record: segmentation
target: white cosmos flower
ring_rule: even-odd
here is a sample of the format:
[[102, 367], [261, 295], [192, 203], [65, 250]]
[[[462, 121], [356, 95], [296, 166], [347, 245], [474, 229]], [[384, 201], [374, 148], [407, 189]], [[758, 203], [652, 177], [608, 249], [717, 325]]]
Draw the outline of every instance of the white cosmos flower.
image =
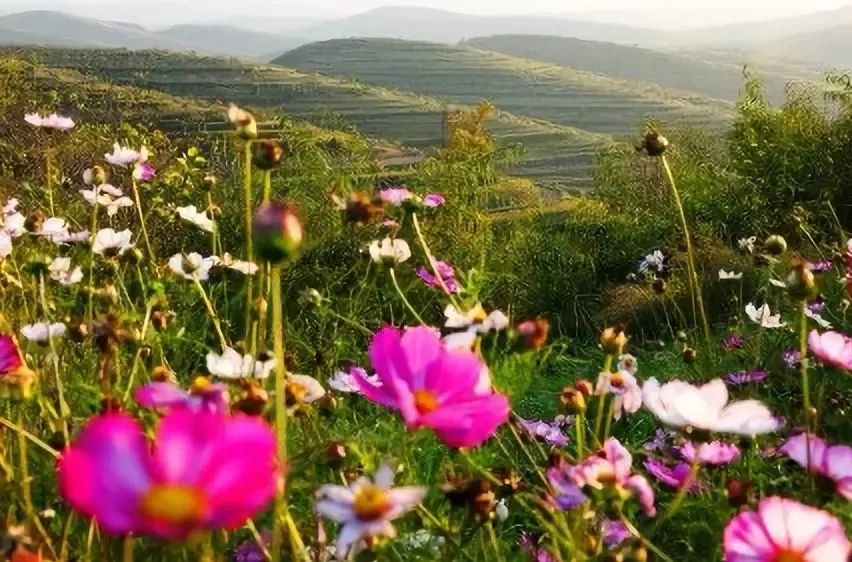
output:
[[411, 252], [407, 242], [400, 239], [392, 239], [387, 237], [382, 240], [374, 240], [369, 246], [369, 252], [373, 261], [377, 263], [397, 264], [407, 261], [411, 256]]
[[189, 280], [196, 280], [203, 281], [209, 278], [210, 269], [219, 263], [219, 258], [215, 256], [205, 257], [198, 253], [195, 252], [187, 254], [179, 253], [174, 255], [169, 259], [168, 264], [171, 271]]
[[820, 327], [824, 329], [828, 329], [832, 328], [832, 324], [828, 321], [823, 318], [819, 313], [814, 312], [807, 307], [805, 307], [804, 312], [805, 316], [815, 321]]
[[89, 231], [87, 229], [74, 233], [67, 231], [53, 237], [52, 241], [57, 244], [79, 244], [88, 243], [90, 234]]
[[247, 275], [255, 275], [259, 269], [259, 267], [256, 263], [235, 259], [231, 254], [226, 252], [221, 258], [220, 265]]
[[487, 314], [481, 304], [477, 303], [473, 308], [463, 312], [456, 308], [454, 305], [450, 304], [445, 308], [444, 313], [446, 320], [444, 325], [448, 328], [472, 328], [479, 332], [484, 333], [492, 331], [501, 331], [507, 328], [509, 324], [509, 318], [499, 310], [495, 310]]
[[315, 507], [318, 514], [342, 525], [336, 543], [335, 555], [340, 561], [359, 551], [361, 547], [360, 543], [363, 539], [384, 537], [393, 538], [397, 534], [391, 522], [416, 507], [425, 497], [426, 489], [421, 487], [405, 487], [393, 488], [394, 472], [388, 465], [381, 465], [372, 480], [366, 477], [359, 478], [347, 486], [327, 485], [320, 487], [316, 494], [317, 501]]
[[326, 391], [321, 384], [314, 378], [306, 375], [294, 374], [288, 374], [286, 381], [287, 394], [299, 403], [310, 404], [318, 400], [326, 395]]
[[132, 164], [140, 162], [146, 162], [148, 158], [147, 148], [143, 146], [138, 152], [129, 148], [123, 146], [116, 142], [113, 148], [113, 152], [104, 155], [107, 162], [114, 166], [125, 168]]
[[31, 125], [39, 128], [52, 129], [60, 131], [67, 131], [71, 129], [75, 126], [75, 122], [70, 118], [61, 116], [55, 113], [43, 117], [38, 113], [28, 113], [24, 115], [24, 120]]
[[211, 375], [226, 379], [239, 379], [253, 376], [259, 379], [267, 379], [275, 367], [275, 358], [258, 357], [256, 360], [251, 354], [242, 355], [233, 348], [226, 347], [221, 355], [211, 352], [206, 355], [206, 368]]
[[664, 424], [674, 427], [691, 427], [716, 432], [751, 436], [773, 432], [781, 426], [780, 422], [763, 403], [755, 400], [747, 400], [728, 403], [729, 398], [727, 387], [722, 379], [716, 379], [700, 387], [676, 380], [662, 385], [654, 378], [650, 378], [642, 387], [643, 404]]
[[743, 277], [743, 273], [736, 273], [732, 271], [728, 272], [723, 269], [719, 269], [719, 280], [741, 280]]
[[12, 239], [22, 236], [26, 231], [25, 222], [26, 224], [26, 219], [22, 213], [15, 212], [5, 216], [3, 222], [3, 231], [10, 235]]
[[104, 184], [90, 190], [80, 190], [79, 192], [90, 205], [99, 205], [107, 208], [107, 214], [111, 217], [115, 215], [119, 209], [134, 206], [134, 202], [130, 197], [124, 196], [122, 191], [109, 184]]
[[7, 216], [15, 213], [18, 205], [19, 205], [19, 200], [13, 197], [8, 199], [2, 209], [2, 215]]
[[772, 329], [783, 328], [786, 324], [780, 321], [780, 313], [775, 315], [772, 314], [768, 304], [764, 304], [760, 308], [756, 308], [752, 302], [745, 306], [745, 312], [752, 321], [758, 324], [762, 327]]
[[752, 237], [743, 238], [738, 241], [738, 245], [741, 250], [746, 251], [750, 254], [754, 254], [755, 244], [757, 240], [756, 236], [750, 236]]
[[132, 237], [132, 232], [128, 229], [118, 232], [111, 228], [107, 228], [100, 230], [96, 233], [92, 242], [92, 251], [97, 254], [103, 255], [107, 257], [114, 257], [119, 256], [132, 249], [134, 245], [131, 241]]
[[649, 270], [653, 270], [659, 272], [663, 270], [665, 265], [665, 256], [660, 250], [656, 250], [653, 252], [646, 255], [640, 263], [638, 268], [639, 272], [644, 272]]
[[46, 342], [51, 338], [55, 338], [63, 336], [66, 331], [66, 326], [62, 323], [55, 323], [40, 322], [24, 326], [21, 330], [22, 335], [28, 340], [41, 343]]
[[80, 267], [72, 267], [71, 259], [67, 257], [56, 257], [48, 267], [51, 279], [56, 281], [63, 285], [72, 285], [81, 281], [84, 276]]
[[0, 231], [0, 258], [5, 258], [12, 254], [13, 249], [12, 238], [8, 233], [4, 231]]
[[191, 206], [177, 207], [176, 211], [181, 218], [193, 224], [206, 232], [213, 232], [215, 228], [215, 224], [213, 220], [209, 218], [206, 212], [198, 212], [195, 205], [189, 205]]
[[52, 217], [45, 220], [42, 224], [37, 234], [41, 236], [44, 236], [54, 242], [57, 237], [61, 238], [68, 235], [68, 225], [64, 219], [56, 217]]
[[362, 378], [374, 386], [379, 387], [383, 385], [378, 375], [368, 375], [366, 371], [360, 367], [354, 366], [347, 369], [341, 369], [336, 372], [329, 378], [327, 382], [330, 387], [338, 392], [354, 394], [362, 394], [360, 387], [356, 381], [355, 373], [359, 374]]

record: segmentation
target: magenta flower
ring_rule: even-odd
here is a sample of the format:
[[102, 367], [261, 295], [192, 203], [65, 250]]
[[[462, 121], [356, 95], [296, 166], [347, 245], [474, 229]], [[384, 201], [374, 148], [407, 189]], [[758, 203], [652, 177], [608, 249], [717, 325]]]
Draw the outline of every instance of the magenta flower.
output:
[[14, 336], [7, 334], [0, 334], [0, 378], [4, 375], [12, 373], [20, 369], [23, 363], [19, 347]]
[[96, 521], [100, 528], [112, 534], [145, 534], [167, 539], [183, 539], [195, 531], [205, 529], [234, 529], [265, 507], [274, 496], [279, 478], [274, 433], [265, 422], [257, 418], [178, 408], [170, 411], [159, 423], [153, 447], [149, 446], [142, 428], [135, 419], [124, 413], [109, 413], [92, 418], [77, 439], [63, 452], [58, 465], [58, 481], [61, 494], [74, 510]]
[[654, 494], [653, 490], [645, 477], [641, 475], [632, 473], [632, 457], [628, 450], [622, 446], [616, 438], [610, 438], [605, 442], [602, 450], [596, 454], [588, 457], [579, 463], [573, 470], [573, 478], [576, 485], [582, 489], [588, 487], [600, 490], [607, 486], [613, 485], [635, 495], [647, 516], [652, 517], [656, 514]]
[[810, 434], [799, 434], [787, 440], [779, 450], [785, 454], [801, 466], [807, 469], [810, 465], [810, 472], [826, 477], [835, 483], [837, 492], [848, 500], [852, 500], [852, 447], [845, 445], [830, 445], [820, 437]]
[[745, 344], [745, 340], [742, 335], [736, 334], [729, 334], [724, 337], [723, 342], [723, 347], [728, 350], [742, 349]]
[[824, 300], [820, 297], [819, 297], [807, 303], [807, 307], [810, 312], [816, 315], [820, 314], [824, 311], [826, 304]]
[[738, 447], [733, 444], [720, 441], [714, 441], [709, 443], [702, 443], [697, 445], [691, 442], [687, 442], [678, 448], [678, 452], [682, 459], [689, 463], [697, 462], [703, 465], [711, 465], [718, 466], [732, 463], [740, 458], [741, 453]]
[[173, 384], [166, 382], [155, 382], [144, 385], [136, 389], [134, 396], [136, 402], [145, 407], [153, 409], [164, 409], [182, 407], [198, 410], [208, 410], [214, 412], [226, 412], [228, 408], [228, 387], [223, 384], [214, 384], [204, 377], [198, 377], [188, 392]]
[[382, 387], [377, 387], [361, 376], [355, 375], [362, 392], [369, 400], [400, 412], [409, 428], [430, 427], [449, 447], [475, 447], [491, 437], [499, 426], [507, 421], [510, 409], [508, 398], [481, 384], [481, 374], [485, 366], [478, 354], [465, 350], [449, 350], [445, 348], [438, 333], [433, 328], [419, 327], [404, 331], [387, 326], [376, 333], [370, 345], [369, 354], [372, 365], [382, 383]]
[[831, 270], [833, 264], [831, 260], [823, 259], [812, 262], [808, 262], [807, 267], [815, 274], [820, 274], [825, 273]]
[[548, 469], [547, 474], [548, 480], [553, 491], [553, 501], [557, 508], [561, 510], [570, 510], [579, 506], [588, 501], [588, 498], [577, 484], [575, 478], [575, 467], [566, 462], [560, 462], [559, 464]]
[[823, 362], [833, 365], [844, 370], [852, 370], [852, 339], [838, 332], [828, 331], [821, 334], [814, 329], [808, 336], [808, 344], [811, 351], [815, 356]]
[[633, 535], [627, 527], [622, 521], [614, 520], [606, 520], [603, 525], [602, 532], [602, 537], [605, 544], [608, 548], [612, 548], [621, 544]]
[[682, 462], [677, 463], [671, 466], [656, 458], [650, 458], [645, 460], [643, 464], [647, 471], [659, 481], [672, 488], [679, 489], [688, 486], [695, 490], [697, 482], [692, 482], [691, 472], [691, 468], [689, 464]]
[[520, 420], [520, 424], [523, 430], [529, 435], [534, 438], [539, 438], [551, 445], [558, 447], [565, 447], [569, 441], [568, 437], [564, 434], [562, 429], [563, 423], [556, 421], [553, 422]]
[[846, 562], [851, 549], [841, 522], [828, 513], [789, 499], [777, 497], [769, 497], [760, 501], [756, 511], [742, 512], [730, 521], [724, 530], [724, 562]]
[[379, 198], [383, 203], [392, 205], [399, 206], [413, 197], [412, 192], [406, 188], [387, 188], [379, 190]]
[[446, 199], [442, 195], [435, 193], [428, 193], [423, 199], [423, 205], [430, 208], [435, 208], [443, 205], [446, 203]]
[[[454, 268], [446, 262], [442, 261], [435, 261], [435, 267], [448, 293], [454, 294], [459, 292], [460, 288], [456, 279]], [[420, 267], [416, 272], [419, 278], [425, 282], [428, 286], [435, 288], [442, 289], [441, 284], [438, 279], [431, 271], [424, 267]]]
[[797, 350], [790, 349], [784, 352], [782, 356], [782, 360], [789, 369], [798, 369], [800, 365], [801, 357], [801, 353]]
[[732, 386], [741, 386], [756, 383], [763, 381], [767, 378], [768, 374], [764, 369], [759, 369], [752, 371], [737, 371], [729, 373], [725, 378], [726, 383]]
[[138, 162], [135, 164], [133, 172], [133, 177], [136, 181], [146, 183], [152, 181], [156, 175], [156, 169], [148, 160]]

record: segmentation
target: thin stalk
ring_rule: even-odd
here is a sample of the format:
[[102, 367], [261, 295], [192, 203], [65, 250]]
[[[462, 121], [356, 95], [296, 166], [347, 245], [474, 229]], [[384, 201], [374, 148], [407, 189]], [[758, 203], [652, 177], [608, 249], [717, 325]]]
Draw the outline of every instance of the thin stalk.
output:
[[416, 213], [412, 213], [411, 215], [414, 228], [419, 242], [427, 258], [434, 276], [442, 290], [446, 293], [455, 307], [460, 310], [460, 307], [453, 293], [449, 291], [437, 267], [437, 262], [427, 244], [421, 229], [419, 223]]
[[49, 146], [45, 151], [45, 188], [48, 200], [49, 209], [51, 216], [55, 216], [52, 179], [53, 174], [52, 152]]
[[414, 317], [421, 325], [425, 325], [425, 323], [421, 317], [410, 303], [401, 289], [399, 285], [393, 268], [389, 268], [389, 274], [393, 285], [405, 306], [411, 313]]
[[673, 516], [678, 511], [689, 492], [693, 484], [696, 480], [700, 466], [698, 459], [691, 464], [690, 471], [688, 478], [679, 489], [675, 497], [664, 515], [656, 521], [655, 528], [661, 522]]
[[144, 241], [149, 260], [155, 265], [155, 256], [152, 250], [143, 211], [141, 204], [141, 200], [137, 183], [135, 179], [131, 179], [131, 183], [135, 201], [138, 217], [139, 218]]
[[806, 464], [812, 488], [815, 488], [815, 480], [813, 471], [811, 469], [811, 457], [810, 436], [816, 430], [814, 422], [815, 413], [811, 405], [810, 395], [807, 351], [808, 353], [807, 340], [807, 318], [806, 313], [807, 302], [803, 299], [800, 304], [800, 325], [799, 336], [800, 370], [801, 386], [803, 401], [806, 443]]
[[574, 420], [576, 438], [577, 458], [578, 460], [584, 458], [584, 444], [585, 422], [585, 417], [584, 413], [576, 413]]
[[[57, 390], [59, 403], [59, 411], [63, 435], [66, 443], [70, 442], [69, 432], [67, 423], [67, 419], [70, 414], [70, 409], [65, 399], [64, 386], [61, 379], [59, 360], [53, 338], [48, 337], [48, 341]], [[49, 322], [47, 315], [49, 309], [47, 304], [45, 282], [44, 275], [39, 275], [39, 293], [44, 319]]]
[[263, 202], [268, 203], [271, 198], [271, 170], [266, 170], [264, 173], [264, 179]]
[[[219, 254], [218, 235], [218, 223], [214, 220], [213, 230], [211, 233], [211, 250], [214, 256]], [[212, 214], [214, 206], [213, 203], [212, 195], [209, 191], [206, 196], [207, 202], [207, 206], [208, 212]]]
[[[275, 422], [278, 441], [278, 461], [281, 468], [285, 467], [288, 459], [287, 446], [287, 413], [285, 400], [287, 372], [285, 358], [283, 303], [281, 287], [281, 265], [271, 265], [271, 298], [275, 363]], [[309, 560], [297, 529], [289, 513], [285, 486], [280, 486], [275, 501], [275, 524], [273, 529], [272, 562], [280, 562], [283, 534], [282, 525], [286, 525], [289, 533], [291, 548], [291, 552], [296, 553], [304, 560]]]
[[122, 562], [133, 562], [134, 558], [134, 544], [132, 535], [126, 535], [123, 541], [122, 554]]
[[685, 211], [682, 202], [674, 177], [666, 157], [664, 155], [660, 157], [680, 219], [687, 250], [688, 266], [689, 274], [694, 297], [697, 302], [705, 337], [709, 344], [711, 337], [710, 325], [707, 317], [703, 299], [703, 293], [700, 280], [698, 276], [694, 251]]
[[223, 350], [228, 347], [227, 340], [224, 336], [218, 316], [213, 307], [203, 286], [199, 280], [195, 278], [194, 283], [201, 296], [208, 314], [211, 318], [221, 346]]
[[[603, 425], [603, 418], [605, 406], [605, 402], [607, 398], [607, 393], [599, 395], [597, 402], [596, 421], [595, 419], [594, 435], [597, 439], [600, 434], [602, 423]], [[611, 354], [607, 354], [604, 359], [602, 373], [609, 375], [611, 372], [613, 357]]]
[[[252, 183], [252, 164], [251, 141], [246, 141], [244, 149], [243, 182], [245, 245], [245, 261], [254, 262], [253, 245], [253, 206]], [[252, 340], [249, 340], [252, 321], [253, 277], [248, 275], [246, 284], [245, 326], [244, 333], [247, 342]]]
[[[92, 326], [94, 314], [94, 277], [96, 258], [94, 251], [90, 251], [90, 265], [88, 285], [87, 325]], [[90, 224], [89, 236], [93, 239], [96, 233], [98, 224], [98, 204], [99, 186], [93, 187], [94, 195], [94, 201]]]

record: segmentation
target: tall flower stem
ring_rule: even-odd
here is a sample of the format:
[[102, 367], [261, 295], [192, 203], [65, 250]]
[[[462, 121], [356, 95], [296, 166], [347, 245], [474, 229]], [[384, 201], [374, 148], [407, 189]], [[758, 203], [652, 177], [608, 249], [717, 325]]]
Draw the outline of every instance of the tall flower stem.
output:
[[[602, 442], [598, 437], [600, 434], [602, 426], [606, 400], [608, 396], [608, 393], [603, 393], [598, 396], [594, 434], [595, 438]], [[612, 366], [613, 357], [611, 354], [607, 354], [604, 359], [603, 368], [602, 372], [609, 376]]]
[[[52, 367], [53, 367], [59, 403], [59, 411], [63, 436], [66, 443], [70, 442], [67, 420], [70, 415], [70, 409], [65, 399], [64, 386], [62, 382], [58, 356], [53, 338], [48, 336], [48, 343], [50, 351]], [[47, 316], [49, 309], [46, 296], [45, 279], [44, 273], [39, 276], [39, 294], [42, 308], [42, 312], [46, 321], [50, 321]]]
[[[288, 414], [286, 408], [286, 380], [288, 376], [285, 359], [283, 303], [281, 287], [281, 265], [271, 265], [271, 297], [275, 366], [275, 421], [278, 445], [278, 463], [282, 469], [286, 466], [288, 457], [287, 448], [287, 428]], [[280, 562], [281, 548], [283, 541], [283, 526], [287, 527], [290, 539], [291, 551], [303, 560], [309, 560], [299, 533], [290, 515], [287, 500], [286, 487], [281, 485], [275, 498], [275, 523], [273, 531], [272, 554], [272, 562]]]
[[[245, 260], [253, 262], [254, 258], [253, 235], [253, 212], [254, 210], [252, 188], [252, 162], [251, 141], [246, 141], [244, 148], [243, 183], [245, 243]], [[252, 322], [253, 287], [254, 285], [252, 276], [248, 276], [246, 284], [245, 327], [244, 332], [246, 340], [249, 341]]]
[[585, 423], [585, 413], [577, 413], [575, 416], [574, 421], [576, 436], [577, 460], [584, 458], [584, 445]]
[[435, 278], [440, 287], [448, 296], [450, 300], [457, 309], [460, 309], [459, 304], [452, 293], [447, 287], [437, 267], [437, 262], [429, 248], [421, 229], [419, 223], [416, 213], [412, 213], [411, 216], [416, 235], [421, 246], [426, 256]]
[[697, 458], [691, 465], [689, 474], [686, 481], [680, 486], [677, 493], [663, 516], [659, 518], [655, 524], [655, 528], [663, 521], [675, 515], [680, 508], [682, 504], [696, 480], [699, 471], [700, 465]]
[[402, 301], [405, 306], [411, 313], [414, 317], [421, 325], [425, 325], [425, 323], [421, 317], [414, 308], [408, 300], [399, 285], [396, 277], [394, 268], [389, 268], [389, 274], [393, 285], [396, 291], [400, 297]]
[[126, 535], [123, 541], [122, 550], [122, 562], [133, 562], [134, 558], [134, 544], [132, 535]]
[[228, 347], [227, 340], [224, 336], [219, 318], [213, 307], [211, 302], [203, 286], [199, 280], [195, 278], [194, 283], [204, 303], [207, 312], [211, 319], [223, 350]]
[[703, 298], [703, 293], [700, 280], [697, 272], [696, 261], [687, 219], [680, 195], [674, 177], [667, 159], [663, 154], [660, 158], [671, 190], [672, 197], [679, 215], [680, 220], [687, 251], [688, 267], [688, 273], [693, 299], [696, 301], [706, 340], [710, 343], [711, 337], [710, 325], [706, 314]]
[[[28, 457], [27, 440], [22, 431], [17, 433], [18, 442], [19, 464], [21, 489], [27, 521], [33, 522], [35, 516], [35, 512], [32, 501], [31, 480], [29, 469]], [[19, 414], [18, 425], [23, 428], [24, 415], [22, 411]]]
[[49, 146], [45, 151], [45, 187], [49, 209], [51, 216], [55, 215], [53, 192], [53, 183], [52, 179], [53, 175], [52, 152], [51, 148]]
[[811, 487], [815, 488], [815, 481], [813, 472], [811, 469], [811, 448], [810, 437], [812, 433], [816, 431], [814, 422], [815, 416], [815, 412], [811, 404], [808, 366], [807, 323], [807, 302], [803, 299], [800, 304], [800, 326], [799, 335], [800, 371], [801, 387], [803, 399], [804, 418], [806, 430], [805, 432], [806, 442], [806, 463], [810, 479]]
[[[92, 326], [94, 315], [94, 275], [96, 259], [96, 255], [94, 251], [90, 251], [90, 265], [88, 285], [87, 325]], [[94, 201], [90, 224], [89, 236], [93, 240], [97, 231], [98, 221], [98, 198], [100, 186], [93, 186], [94, 196]]]
[[[155, 256], [153, 252], [148, 233], [143, 210], [141, 204], [141, 199], [138, 186], [136, 180], [131, 178], [131, 183], [135, 201], [135, 204], [143, 235], [143, 239], [145, 244], [148, 257], [152, 264], [155, 264]], [[156, 272], [156, 267], [154, 269]]]

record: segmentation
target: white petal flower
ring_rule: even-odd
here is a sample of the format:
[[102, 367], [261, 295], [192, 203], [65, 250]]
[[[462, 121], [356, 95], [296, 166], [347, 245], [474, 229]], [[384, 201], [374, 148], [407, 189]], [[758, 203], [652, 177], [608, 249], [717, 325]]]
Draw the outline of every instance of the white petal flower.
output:
[[48, 267], [50, 278], [64, 285], [72, 285], [81, 281], [84, 276], [80, 267], [72, 267], [71, 259], [67, 257], [56, 257]]
[[76, 125], [73, 119], [61, 116], [55, 113], [43, 117], [37, 113], [29, 113], [24, 115], [24, 119], [27, 123], [36, 127], [61, 131], [67, 131], [71, 129]]
[[171, 271], [189, 280], [196, 280], [203, 281], [209, 278], [210, 269], [219, 263], [219, 258], [216, 256], [204, 257], [198, 253], [195, 252], [187, 254], [179, 253], [174, 255], [169, 259], [168, 264]]
[[0, 231], [0, 258], [5, 258], [12, 254], [13, 249], [12, 238], [8, 233], [4, 231]]
[[96, 233], [92, 243], [92, 251], [97, 254], [103, 255], [107, 257], [114, 257], [119, 256], [132, 249], [134, 245], [131, 241], [132, 237], [132, 232], [128, 229], [118, 232], [110, 228], [100, 230]]
[[15, 213], [18, 205], [19, 205], [19, 200], [13, 197], [8, 199], [6, 203], [2, 209], [2, 215], [7, 216]]
[[755, 244], [757, 240], [756, 236], [753, 236], [745, 238], [739, 240], [738, 243], [740, 250], [746, 251], [750, 254], [754, 254]]
[[225, 253], [221, 260], [220, 265], [247, 275], [254, 275], [259, 271], [259, 267], [256, 263], [235, 259], [230, 253]]
[[116, 142], [113, 148], [113, 152], [104, 155], [107, 162], [112, 165], [118, 167], [125, 168], [136, 163], [148, 161], [148, 155], [147, 148], [143, 146], [138, 152], [129, 148], [123, 146]]
[[25, 222], [26, 224], [26, 219], [22, 213], [15, 212], [5, 216], [3, 222], [3, 231], [10, 235], [13, 239], [22, 236], [26, 231]]
[[722, 379], [716, 379], [702, 386], [698, 387], [682, 381], [672, 381], [661, 386], [655, 378], [651, 378], [644, 385], [642, 389], [643, 404], [666, 425], [674, 427], [691, 427], [704, 430], [750, 436], [773, 432], [781, 426], [779, 421], [764, 404], [755, 400], [748, 400], [729, 403], [727, 387]]
[[41, 225], [37, 234], [46, 237], [52, 241], [55, 241], [55, 238], [59, 237], [60, 239], [68, 235], [68, 225], [64, 219], [56, 217], [52, 217], [45, 220]]
[[181, 207], [177, 207], [176, 211], [181, 218], [193, 224], [206, 232], [213, 232], [215, 228], [215, 224], [213, 220], [209, 218], [206, 212], [199, 212], [194, 204], [189, 206]]
[[385, 263], [391, 265], [401, 263], [407, 261], [411, 256], [411, 252], [407, 242], [400, 239], [392, 239], [387, 237], [380, 241], [375, 239], [369, 246], [369, 252], [373, 261], [377, 263]]
[[354, 394], [361, 394], [361, 390], [355, 379], [354, 371], [359, 373], [363, 379], [367, 381], [374, 386], [381, 387], [382, 383], [378, 375], [368, 375], [366, 371], [359, 367], [351, 367], [347, 370], [343, 369], [336, 371], [333, 376], [329, 378], [327, 382], [330, 387], [338, 392]]
[[804, 312], [805, 316], [815, 321], [820, 327], [824, 329], [828, 329], [832, 328], [832, 324], [828, 321], [823, 318], [819, 313], [814, 312], [807, 307], [806, 306]]
[[640, 263], [638, 268], [639, 272], [653, 271], [658, 272], [662, 271], [665, 266], [665, 255], [659, 250], [655, 250], [655, 251], [645, 256]]
[[314, 378], [306, 375], [294, 374], [288, 374], [286, 381], [288, 395], [296, 397], [300, 403], [309, 404], [314, 402], [325, 396], [326, 391], [321, 384]]
[[487, 313], [479, 302], [475, 306], [464, 312], [457, 309], [454, 305], [450, 304], [445, 307], [444, 313], [446, 320], [444, 326], [448, 328], [471, 328], [478, 332], [485, 333], [492, 331], [501, 331], [507, 328], [510, 322], [508, 318], [505, 314], [498, 310]]
[[268, 377], [275, 366], [275, 360], [262, 357], [256, 359], [250, 354], [242, 355], [233, 348], [226, 347], [221, 355], [211, 352], [207, 354], [206, 361], [207, 370], [211, 375], [227, 379], [239, 379], [253, 376], [259, 379], [264, 379]]
[[728, 272], [723, 269], [719, 269], [719, 280], [741, 280], [743, 277], [743, 273], [736, 273], [732, 271]]
[[21, 330], [22, 335], [28, 340], [41, 343], [46, 342], [51, 338], [55, 338], [63, 336], [66, 331], [66, 326], [62, 323], [55, 323], [51, 324], [46, 322], [40, 322], [24, 326]]
[[745, 312], [752, 321], [758, 324], [762, 327], [772, 329], [783, 328], [786, 324], [780, 321], [780, 313], [775, 315], [772, 314], [768, 304], [764, 304], [760, 308], [756, 308], [752, 302], [745, 306]]
[[393, 488], [393, 469], [383, 464], [376, 473], [372, 481], [366, 477], [359, 478], [347, 486], [327, 485], [321, 487], [316, 493], [317, 501], [315, 508], [318, 514], [342, 525], [336, 544], [336, 558], [343, 560], [360, 549], [360, 541], [365, 538], [396, 537], [396, 532], [391, 522], [417, 506], [425, 498], [426, 489], [419, 487], [405, 487]]
[[55, 243], [59, 245], [66, 244], [79, 244], [88, 243], [89, 239], [89, 232], [88, 229], [77, 232], [66, 231], [65, 233], [54, 236], [52, 240]]

